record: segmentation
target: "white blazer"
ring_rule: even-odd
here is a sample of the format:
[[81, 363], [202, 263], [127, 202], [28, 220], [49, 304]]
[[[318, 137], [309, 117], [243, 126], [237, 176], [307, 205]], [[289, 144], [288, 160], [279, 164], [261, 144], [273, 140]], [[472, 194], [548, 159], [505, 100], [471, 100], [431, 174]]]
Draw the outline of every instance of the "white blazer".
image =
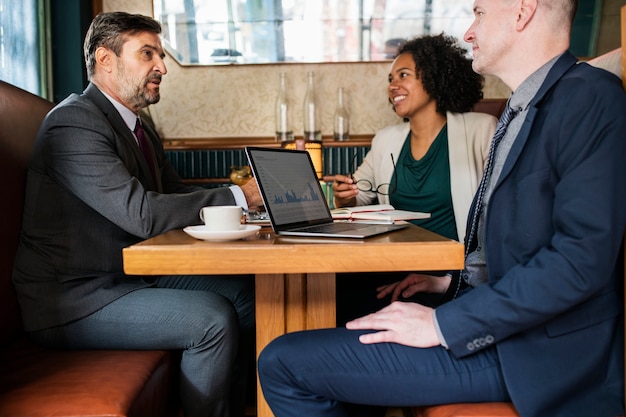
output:
[[[488, 152], [489, 145], [495, 130], [497, 119], [485, 113], [470, 112], [466, 113], [453, 113], [447, 112], [447, 117], [450, 169], [451, 192], [458, 237], [461, 242], [464, 238], [468, 213], [474, 195], [481, 179]], [[355, 174], [356, 179], [368, 179], [375, 187], [379, 184], [390, 182], [393, 174], [393, 167], [390, 153], [397, 162], [400, 152], [410, 129], [409, 123], [405, 122], [399, 124], [388, 126], [377, 132], [371, 143], [371, 149], [367, 154]], [[380, 204], [389, 204], [389, 196], [373, 193], [359, 192], [356, 205], [363, 205], [374, 204], [378, 197]]]

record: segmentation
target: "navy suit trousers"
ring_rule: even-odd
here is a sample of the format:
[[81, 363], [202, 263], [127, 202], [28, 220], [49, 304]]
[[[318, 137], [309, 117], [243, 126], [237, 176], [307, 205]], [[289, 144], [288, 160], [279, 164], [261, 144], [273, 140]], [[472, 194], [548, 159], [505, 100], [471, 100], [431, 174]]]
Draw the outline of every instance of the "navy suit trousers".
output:
[[262, 352], [258, 361], [258, 370], [264, 396], [276, 417], [294, 416], [298, 417], [366, 415], [348, 404], [359, 404], [375, 406], [410, 406], [471, 401], [510, 401], [504, 382], [495, 348], [489, 348], [461, 359], [456, 358], [443, 347], [422, 349], [409, 347], [393, 343], [385, 343], [366, 345], [359, 342], [358, 336], [365, 332], [337, 328], [286, 334], [273, 341]]

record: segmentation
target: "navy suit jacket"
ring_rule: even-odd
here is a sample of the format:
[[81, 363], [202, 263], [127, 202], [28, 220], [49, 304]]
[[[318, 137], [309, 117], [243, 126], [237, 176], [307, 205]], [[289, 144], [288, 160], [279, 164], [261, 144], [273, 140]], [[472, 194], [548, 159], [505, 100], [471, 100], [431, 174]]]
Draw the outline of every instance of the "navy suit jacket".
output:
[[438, 323], [452, 353], [460, 358], [487, 348], [496, 348], [508, 391], [521, 416], [551, 417], [564, 416], [615, 416], [624, 414], [623, 281], [622, 241], [626, 222], [626, 96], [617, 76], [577, 61], [573, 55], [566, 53], [559, 58], [531, 103], [528, 114], [509, 154], [491, 197], [487, 214], [485, 243], [489, 282], [465, 292], [455, 299], [437, 308]]
[[235, 201], [232, 192], [226, 188], [211, 190], [185, 185], [165, 157], [160, 138], [147, 123], [144, 128], [151, 142], [159, 174], [156, 184], [132, 133], [114, 105], [91, 83], [81, 95], [73, 94], [53, 109], [46, 117], [37, 136], [28, 170], [22, 231], [14, 268], [13, 278], [20, 303], [25, 329], [31, 331], [59, 325], [84, 317], [132, 290], [151, 285], [151, 279], [126, 276], [123, 271], [122, 248], [169, 230], [200, 223], [199, 212], [203, 206], [218, 204], [233, 205]]

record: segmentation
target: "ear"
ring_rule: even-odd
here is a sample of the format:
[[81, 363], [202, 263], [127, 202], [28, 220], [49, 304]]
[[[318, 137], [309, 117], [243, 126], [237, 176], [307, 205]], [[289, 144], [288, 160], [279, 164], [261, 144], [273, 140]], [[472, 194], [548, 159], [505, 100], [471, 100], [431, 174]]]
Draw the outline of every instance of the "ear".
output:
[[538, 0], [520, 0], [519, 8], [518, 13], [516, 25], [516, 29], [519, 31], [524, 29], [531, 21], [537, 9], [538, 4]]
[[109, 49], [104, 47], [98, 47], [95, 53], [96, 66], [101, 68], [104, 72], [111, 72], [113, 67], [113, 62], [114, 60], [112, 56], [114, 52]]

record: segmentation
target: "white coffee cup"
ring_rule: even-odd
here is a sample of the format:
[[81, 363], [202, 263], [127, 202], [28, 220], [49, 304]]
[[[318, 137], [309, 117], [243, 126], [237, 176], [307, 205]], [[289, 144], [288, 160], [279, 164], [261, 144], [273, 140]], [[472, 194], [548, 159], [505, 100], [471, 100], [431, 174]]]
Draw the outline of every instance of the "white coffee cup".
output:
[[239, 230], [241, 227], [241, 221], [243, 212], [241, 206], [208, 206], [201, 209], [199, 214], [207, 229], [213, 231], [226, 231]]

